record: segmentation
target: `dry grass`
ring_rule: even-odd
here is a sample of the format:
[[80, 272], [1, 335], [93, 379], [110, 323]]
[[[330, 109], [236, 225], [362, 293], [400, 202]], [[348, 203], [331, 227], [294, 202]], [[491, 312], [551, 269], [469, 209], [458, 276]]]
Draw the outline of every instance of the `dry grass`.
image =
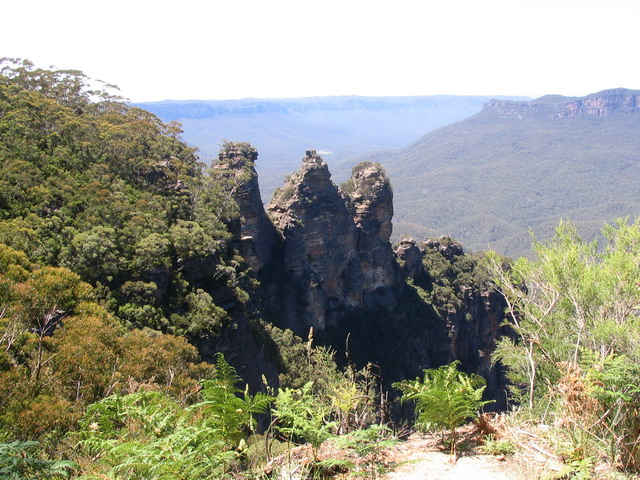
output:
[[[482, 428], [496, 438], [508, 441], [515, 447], [515, 453], [504, 457], [504, 466], [503, 470], [512, 480], [561, 480], [575, 478], [590, 478], [601, 480], [638, 480], [640, 477], [621, 473], [618, 466], [612, 465], [603, 458], [594, 466], [591, 477], [582, 477], [574, 476], [573, 472], [571, 452], [563, 451], [566, 444], [557, 425], [552, 426], [533, 422], [516, 410], [515, 412], [486, 416], [481, 420], [485, 424]], [[565, 385], [569, 390], [567, 398], [583, 399], [580, 391]], [[579, 415], [579, 410], [575, 410], [575, 405], [567, 405], [573, 415]]]

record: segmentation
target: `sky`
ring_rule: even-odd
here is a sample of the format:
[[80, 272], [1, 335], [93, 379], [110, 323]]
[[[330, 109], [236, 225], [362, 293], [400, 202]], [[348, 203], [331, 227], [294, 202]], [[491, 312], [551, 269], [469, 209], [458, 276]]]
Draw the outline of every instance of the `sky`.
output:
[[278, 98], [339, 95], [520, 95], [534, 98], [546, 94], [581, 96], [609, 88], [625, 87], [640, 90], [640, 65], [636, 48], [640, 45], [640, 0], [311, 0], [108, 0], [10, 0], [3, 4], [0, 25], [0, 57], [28, 58], [38, 66], [82, 70], [87, 76], [120, 86], [120, 94], [133, 101], [204, 99]]

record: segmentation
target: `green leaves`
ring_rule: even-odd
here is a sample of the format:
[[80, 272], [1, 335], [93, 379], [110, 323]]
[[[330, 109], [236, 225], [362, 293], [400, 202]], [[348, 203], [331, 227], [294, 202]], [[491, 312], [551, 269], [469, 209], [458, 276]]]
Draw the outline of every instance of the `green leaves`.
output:
[[216, 371], [212, 379], [203, 381], [202, 401], [186, 408], [164, 394], [157, 392], [139, 392], [123, 396], [115, 395], [100, 401], [89, 407], [81, 422], [81, 430], [73, 436], [79, 440], [78, 447], [82, 454], [96, 459], [85, 474], [105, 474], [115, 479], [133, 479], [148, 480], [168, 478], [179, 478], [187, 480], [198, 480], [204, 478], [222, 478], [228, 465], [239, 456], [237, 448], [253, 424], [253, 414], [265, 412], [272, 399], [264, 394], [249, 395], [245, 390], [243, 397], [237, 395], [242, 391], [236, 386], [240, 378], [220, 353], [217, 358]]
[[637, 408], [640, 397], [640, 388], [637, 381], [640, 350], [640, 218], [633, 223], [621, 219], [603, 228], [604, 246], [582, 240], [572, 224], [563, 221], [557, 228], [555, 236], [545, 244], [533, 241], [538, 260], [519, 259], [510, 266], [501, 265], [494, 256], [489, 258], [496, 281], [507, 302], [514, 329], [519, 336], [517, 340], [504, 339], [499, 342], [492, 361], [501, 361], [507, 367], [516, 400], [527, 402], [530, 410], [543, 416], [552, 415], [557, 429], [556, 433], [566, 445], [566, 449], [577, 453], [573, 461], [591, 465], [593, 458], [608, 457], [612, 463], [621, 463], [629, 468], [640, 469], [639, 423]]
[[[254, 426], [253, 414], [266, 412], [272, 400], [270, 396], [259, 392], [254, 395], [249, 395], [248, 388], [243, 391], [236, 385], [241, 381], [235, 370], [225, 359], [221, 353], [216, 356], [216, 370], [212, 379], [202, 381], [203, 388], [202, 392], [203, 402], [193, 407], [195, 409], [202, 409], [207, 416], [207, 423], [217, 429], [228, 446], [235, 448], [248, 431], [252, 431]], [[242, 397], [237, 395], [242, 392]]]
[[424, 379], [408, 380], [395, 383], [394, 386], [403, 392], [402, 401], [414, 401], [416, 405], [417, 420], [416, 425], [423, 430], [439, 429], [452, 429], [462, 424], [467, 420], [477, 417], [480, 407], [492, 401], [482, 401], [482, 395], [485, 388], [485, 383], [483, 377], [458, 371], [459, 361], [455, 361], [450, 364], [434, 369], [424, 370]]
[[[125, 323], [175, 332], [196, 331], [196, 335], [216, 335], [222, 315], [217, 311], [209, 318], [203, 318], [202, 309], [192, 316], [197, 325], [192, 329], [184, 314], [191, 304], [185, 297], [198, 288], [181, 274], [187, 261], [192, 265], [205, 260], [213, 270], [227, 255], [224, 242], [229, 236], [225, 222], [238, 213], [229, 191], [230, 179], [213, 171], [205, 175], [193, 149], [179, 139], [181, 131], [177, 124], [166, 125], [151, 113], [130, 106], [103, 90], [90, 90], [88, 78], [78, 71], [37, 69], [31, 62], [16, 59], [0, 59], [0, 230], [0, 241], [27, 253], [31, 261], [42, 264], [68, 267], [94, 286], [100, 286], [102, 298], [109, 309]], [[129, 282], [155, 282], [158, 286], [157, 301], [150, 305], [140, 299], [128, 299], [118, 291]], [[208, 284], [206, 293], [210, 296], [219, 285]], [[253, 149], [246, 144], [243, 151], [248, 155]]]
[[143, 479], [148, 480], [164, 478], [168, 475], [186, 479], [217, 478], [222, 472], [225, 464], [233, 458], [233, 452], [227, 452], [219, 431], [201, 418], [195, 408], [184, 409], [172, 399], [158, 392], [142, 392], [123, 396], [109, 397], [91, 406], [81, 422], [82, 430], [75, 435], [81, 442], [77, 445], [81, 451], [96, 459], [85, 474], [106, 474], [115, 479]]
[[48, 480], [67, 479], [71, 477], [71, 472], [77, 465], [72, 461], [52, 460], [42, 459], [39, 454], [40, 446], [39, 442], [29, 441], [24, 442], [16, 441], [9, 443], [0, 443], [0, 477], [6, 480]]
[[313, 382], [309, 382], [299, 389], [281, 389], [275, 400], [272, 413], [278, 420], [276, 429], [290, 441], [294, 438], [305, 439], [316, 449], [330, 436], [330, 425], [325, 420], [325, 412], [315, 399], [312, 393]]
[[393, 433], [390, 428], [385, 425], [378, 424], [374, 424], [365, 429], [357, 430], [338, 438], [338, 443], [341, 447], [350, 449], [361, 459], [361, 463], [360, 467], [364, 470], [366, 477], [375, 480], [386, 471], [386, 466], [381, 460], [382, 454], [385, 449], [392, 447], [399, 442], [393, 437]]
[[416, 427], [425, 430], [449, 430], [451, 434], [451, 452], [455, 453], [455, 428], [461, 425], [466, 421], [477, 418], [479, 410], [482, 406], [493, 401], [483, 401], [482, 396], [485, 386], [484, 379], [479, 376], [458, 371], [459, 362], [455, 361], [450, 364], [434, 369], [424, 370], [424, 379], [408, 380], [396, 383], [392, 385], [403, 392], [401, 402], [414, 401], [416, 406]]
[[516, 344], [506, 339], [500, 342], [494, 358], [509, 367], [512, 376], [519, 386], [528, 392], [530, 406], [548, 390], [562, 375], [563, 363], [578, 366], [583, 349], [608, 353], [625, 353], [635, 360], [640, 360], [640, 342], [637, 331], [640, 300], [640, 223], [627, 224], [623, 219], [603, 229], [608, 242], [603, 246], [581, 240], [573, 224], [562, 222], [557, 228], [555, 237], [546, 244], [534, 242], [538, 260], [532, 261], [521, 257], [506, 269], [494, 258], [489, 258], [495, 280], [508, 303], [508, 310], [521, 342]]

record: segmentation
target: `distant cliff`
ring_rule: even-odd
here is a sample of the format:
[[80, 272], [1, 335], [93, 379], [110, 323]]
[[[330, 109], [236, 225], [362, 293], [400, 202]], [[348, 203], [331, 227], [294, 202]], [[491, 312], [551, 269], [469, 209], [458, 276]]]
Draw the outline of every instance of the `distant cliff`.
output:
[[483, 106], [483, 111], [497, 114], [500, 118], [516, 118], [520, 119], [530, 116], [546, 118], [561, 118], [585, 116], [605, 117], [617, 112], [626, 113], [635, 113], [640, 112], [640, 91], [621, 88], [606, 90], [580, 98], [549, 95], [527, 102], [500, 100], [492, 100]]
[[508, 256], [532, 255], [530, 233], [534, 232], [539, 240], [549, 239], [560, 219], [572, 219], [585, 239], [594, 239], [603, 225], [619, 217], [635, 217], [640, 210], [640, 91], [615, 89], [580, 97], [545, 96], [529, 102], [494, 100], [488, 103], [481, 112], [467, 119], [436, 130], [402, 149], [359, 156], [351, 161], [375, 161], [381, 163], [394, 182], [394, 231], [420, 238], [450, 234], [472, 250], [492, 249]]

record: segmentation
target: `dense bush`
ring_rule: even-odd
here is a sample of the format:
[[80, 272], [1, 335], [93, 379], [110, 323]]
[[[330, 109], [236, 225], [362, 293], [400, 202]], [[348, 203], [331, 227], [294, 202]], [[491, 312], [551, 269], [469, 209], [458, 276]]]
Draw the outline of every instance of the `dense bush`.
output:
[[[180, 140], [181, 131], [177, 124], [166, 125], [149, 112], [129, 106], [107, 88], [97, 91], [89, 88], [91, 81], [80, 72], [69, 70], [56, 71], [40, 69], [25, 61], [1, 59], [0, 67], [0, 241], [27, 254], [30, 261], [43, 265], [67, 267], [93, 286], [111, 313], [128, 325], [199, 337], [220, 328], [225, 320], [220, 312], [214, 312], [211, 321], [202, 320], [202, 311], [193, 312], [193, 296], [203, 289], [209, 294], [218, 289], [229, 289], [241, 304], [246, 286], [232, 284], [242, 266], [235, 265], [225, 243], [230, 237], [225, 223], [237, 214], [237, 207], [228, 193], [238, 179], [226, 177], [217, 169], [206, 171], [193, 150]], [[191, 280], [184, 270], [205, 265], [216, 270], [206, 282]]]
[[576, 462], [588, 459], [592, 462], [604, 456], [613, 464], [618, 463], [631, 470], [640, 470], [640, 424], [637, 413], [640, 396], [640, 384], [637, 379], [640, 372], [640, 327], [638, 306], [640, 302], [640, 220], [630, 224], [622, 219], [603, 229], [604, 245], [582, 241], [572, 224], [560, 223], [554, 238], [545, 244], [534, 243], [538, 259], [534, 261], [522, 258], [506, 266], [496, 256], [491, 257], [495, 278], [508, 303], [508, 310], [519, 339], [502, 338], [494, 355], [494, 361], [500, 361], [508, 367], [515, 398], [546, 421], [554, 417], [558, 432], [567, 450], [574, 452]]

